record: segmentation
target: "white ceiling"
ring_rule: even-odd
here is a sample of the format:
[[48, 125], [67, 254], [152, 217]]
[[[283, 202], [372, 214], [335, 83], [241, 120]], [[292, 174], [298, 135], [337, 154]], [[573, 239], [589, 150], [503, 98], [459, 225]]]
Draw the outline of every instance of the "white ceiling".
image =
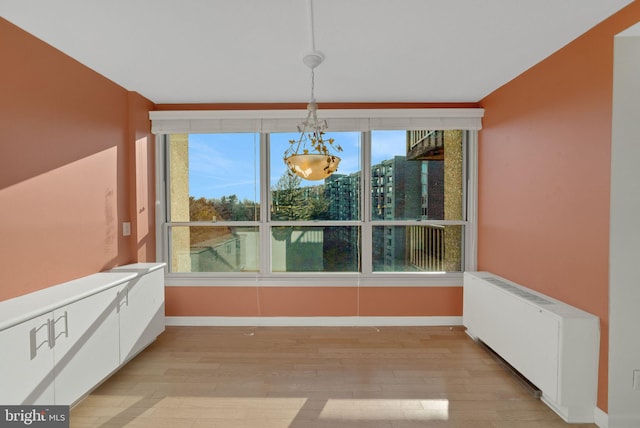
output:
[[[136, 91], [156, 103], [306, 102], [310, 95], [310, 71], [302, 62], [303, 54], [311, 50], [309, 0], [0, 0], [0, 16], [22, 28], [129, 90]], [[631, 2], [625, 0], [313, 0], [315, 48], [325, 55], [325, 61], [315, 71], [315, 94], [318, 102], [472, 102], [478, 101]]]

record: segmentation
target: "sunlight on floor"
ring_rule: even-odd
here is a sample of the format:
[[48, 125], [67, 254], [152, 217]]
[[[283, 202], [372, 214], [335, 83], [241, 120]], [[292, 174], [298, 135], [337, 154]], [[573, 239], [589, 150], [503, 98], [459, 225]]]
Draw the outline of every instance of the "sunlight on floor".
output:
[[188, 397], [176, 403], [159, 403], [152, 415], [156, 416], [179, 417], [190, 417], [219, 419], [254, 419], [258, 418], [285, 420], [291, 423], [297, 416], [307, 401], [305, 398], [245, 397]]
[[320, 414], [320, 419], [356, 420], [449, 420], [449, 399], [430, 399], [426, 400], [412, 399], [329, 399]]
[[[95, 395], [88, 398], [84, 406], [74, 411], [74, 421], [78, 427], [105, 422], [112, 423], [120, 423], [122, 427], [131, 424], [142, 426], [149, 426], [160, 421], [175, 423], [192, 419], [198, 422], [198, 426], [210, 424], [217, 426], [223, 421], [238, 423], [254, 421], [263, 421], [266, 427], [286, 427], [298, 420], [351, 421], [449, 421], [449, 399], [323, 399], [317, 400], [301, 397], [213, 397], [176, 396], [154, 399], [137, 396], [119, 397], [110, 396], [105, 400]], [[94, 407], [101, 401], [102, 407]]]
[[89, 397], [84, 403], [73, 411], [74, 426], [98, 426], [105, 422], [109, 426], [116, 424], [123, 426], [157, 426], [161, 421], [164, 425], [179, 424], [173, 426], [179, 426], [190, 421], [198, 421], [203, 426], [217, 426], [223, 421], [238, 423], [242, 421], [270, 421], [264, 426], [287, 427], [297, 418], [308, 400], [302, 397], [281, 398], [277, 397], [216, 397], [176, 396], [155, 399], [141, 396], [115, 396], [103, 397], [94, 395]]

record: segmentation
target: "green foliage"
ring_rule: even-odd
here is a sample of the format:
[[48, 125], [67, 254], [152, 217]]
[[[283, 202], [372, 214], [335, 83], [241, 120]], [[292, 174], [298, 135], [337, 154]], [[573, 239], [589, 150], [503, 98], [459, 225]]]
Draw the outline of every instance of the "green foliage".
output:
[[324, 198], [324, 194], [321, 186], [300, 188], [301, 178], [295, 175], [285, 173], [280, 178], [276, 184], [272, 189], [272, 220], [318, 220], [325, 219], [328, 212], [329, 202]]
[[[322, 186], [310, 187], [300, 187], [302, 179], [297, 176], [284, 173], [272, 189], [272, 203], [273, 211], [272, 220], [320, 220], [327, 219], [329, 203], [325, 198]], [[190, 221], [255, 221], [259, 219], [259, 205], [251, 200], [239, 201], [236, 194], [211, 199], [190, 197], [189, 201], [190, 207]]]

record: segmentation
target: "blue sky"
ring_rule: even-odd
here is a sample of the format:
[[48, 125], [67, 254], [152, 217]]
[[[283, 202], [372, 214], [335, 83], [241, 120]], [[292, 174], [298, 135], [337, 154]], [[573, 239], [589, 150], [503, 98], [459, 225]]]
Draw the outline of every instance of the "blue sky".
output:
[[[189, 134], [189, 181], [190, 195], [195, 197], [218, 198], [235, 194], [241, 200], [247, 199], [253, 201], [259, 201], [259, 134], [248, 133], [238, 134]], [[405, 131], [373, 131], [372, 136], [372, 153], [373, 165], [396, 155], [403, 155], [405, 151]], [[352, 132], [327, 132], [327, 136], [334, 138], [343, 147], [343, 152], [337, 153], [341, 160], [338, 173], [349, 174], [360, 170], [360, 133]], [[282, 157], [289, 144], [289, 139], [297, 139], [299, 134], [291, 133], [271, 134], [271, 188], [286, 171]], [[321, 181], [303, 181], [303, 185], [321, 185]]]

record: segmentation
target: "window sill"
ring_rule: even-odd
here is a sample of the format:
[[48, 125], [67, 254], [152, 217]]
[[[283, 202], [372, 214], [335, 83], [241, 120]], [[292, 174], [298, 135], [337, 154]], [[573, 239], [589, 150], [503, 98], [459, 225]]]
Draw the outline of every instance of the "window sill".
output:
[[444, 287], [453, 287], [462, 286], [463, 275], [460, 271], [456, 273], [423, 273], [419, 274], [407, 273], [383, 273], [367, 275], [355, 274], [321, 274], [317, 273], [309, 274], [294, 273], [290, 274], [256, 275], [242, 275], [234, 274], [229, 276], [191, 273], [181, 274], [166, 274], [165, 281], [165, 286], [242, 287]]

